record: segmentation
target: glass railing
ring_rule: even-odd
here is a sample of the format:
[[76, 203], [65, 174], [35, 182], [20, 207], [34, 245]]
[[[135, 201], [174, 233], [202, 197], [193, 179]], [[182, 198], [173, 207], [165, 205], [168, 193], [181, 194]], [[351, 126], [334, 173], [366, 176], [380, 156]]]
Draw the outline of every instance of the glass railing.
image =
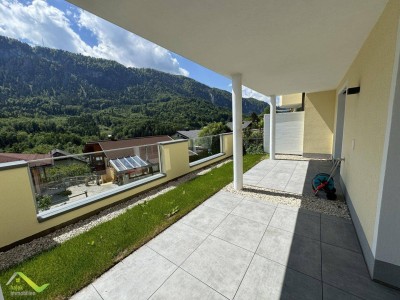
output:
[[33, 186], [36, 197], [36, 204], [38, 212], [66, 204], [72, 201], [80, 200], [92, 196], [107, 192], [119, 187], [160, 173], [159, 148], [157, 144], [149, 145], [86, 153], [54, 157], [38, 160], [28, 162], [32, 179]]
[[221, 135], [210, 136], [200, 137], [192, 139], [189, 139], [188, 148], [189, 161], [190, 163], [212, 156], [219, 153], [223, 152], [222, 137]]
[[243, 143], [244, 151], [245, 153], [254, 154], [260, 154], [264, 153], [263, 145], [264, 143], [264, 138], [263, 131], [255, 130], [248, 130], [243, 132]]

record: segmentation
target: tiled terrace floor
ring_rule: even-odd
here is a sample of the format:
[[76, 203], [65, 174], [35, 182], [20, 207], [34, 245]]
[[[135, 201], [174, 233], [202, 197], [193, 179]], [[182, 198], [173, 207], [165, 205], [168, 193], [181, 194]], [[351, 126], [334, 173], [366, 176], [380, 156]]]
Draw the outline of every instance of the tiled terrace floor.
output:
[[304, 210], [299, 211], [294, 208], [240, 196], [223, 191], [216, 194], [186, 216], [115, 266], [73, 297], [75, 299], [237, 299], [400, 299], [400, 292], [371, 281], [351, 222], [346, 220]]
[[[244, 184], [290, 193], [308, 195], [312, 194], [311, 182], [315, 175], [319, 173], [330, 173], [332, 166], [332, 162], [327, 160], [312, 160], [306, 161], [298, 160], [263, 160], [244, 175]], [[334, 179], [336, 184], [338, 199], [343, 198], [343, 194], [339, 184], [339, 167], [335, 173]], [[324, 192], [322, 192], [318, 195], [322, 198], [326, 198]]]

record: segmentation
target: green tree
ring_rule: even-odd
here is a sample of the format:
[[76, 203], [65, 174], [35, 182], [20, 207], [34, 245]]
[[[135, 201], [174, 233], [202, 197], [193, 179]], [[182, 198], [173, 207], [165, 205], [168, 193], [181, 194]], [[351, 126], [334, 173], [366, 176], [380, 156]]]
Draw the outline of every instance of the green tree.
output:
[[216, 135], [228, 132], [231, 130], [223, 123], [221, 122], [213, 122], [204, 127], [203, 127], [199, 133], [199, 137], [209, 136], [214, 135]]
[[268, 104], [267, 108], [266, 106], [263, 112], [263, 114], [270, 114], [270, 107]]
[[71, 177], [87, 175], [91, 174], [90, 167], [86, 164], [77, 163], [73, 163], [69, 165], [64, 165], [54, 166], [52, 167], [47, 169], [47, 179], [49, 182], [54, 181], [61, 180], [68, 177]]
[[253, 122], [255, 126], [260, 120], [259, 116], [254, 112], [252, 112], [251, 117], [252, 124]]

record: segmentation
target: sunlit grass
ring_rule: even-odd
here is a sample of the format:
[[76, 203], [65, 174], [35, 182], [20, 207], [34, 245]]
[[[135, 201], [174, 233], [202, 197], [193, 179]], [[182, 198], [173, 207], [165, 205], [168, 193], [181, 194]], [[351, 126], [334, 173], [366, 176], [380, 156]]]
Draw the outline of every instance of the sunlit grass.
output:
[[[130, 209], [125, 213], [110, 221], [102, 224], [46, 252], [40, 254], [31, 259], [0, 273], [0, 282], [5, 298], [9, 299], [10, 295], [7, 282], [15, 271], [22, 272], [34, 281], [37, 285], [50, 284], [43, 292], [33, 297], [37, 299], [52, 299], [57, 298], [62, 299], [70, 296], [88, 284], [103, 273], [117, 262], [145, 243], [207, 199], [233, 180], [233, 164], [230, 162], [203, 175], [195, 178], [178, 186], [177, 188], [159, 196], [148, 202], [136, 206]], [[261, 155], [245, 155], [244, 160], [244, 171], [249, 169], [265, 157]]]

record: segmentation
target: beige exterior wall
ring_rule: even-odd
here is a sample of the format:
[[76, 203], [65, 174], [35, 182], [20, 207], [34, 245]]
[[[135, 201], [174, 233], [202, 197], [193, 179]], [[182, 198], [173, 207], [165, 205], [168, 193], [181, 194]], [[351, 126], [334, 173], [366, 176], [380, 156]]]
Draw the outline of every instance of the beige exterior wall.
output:
[[224, 155], [197, 165], [193, 167], [189, 167], [188, 150], [188, 140], [183, 140], [178, 142], [166, 143], [162, 143], [160, 146], [162, 154], [161, 156], [162, 170], [167, 176], [153, 181], [146, 184], [120, 193], [53, 218], [39, 223], [37, 217], [33, 192], [30, 178], [29, 169], [27, 166], [11, 169], [0, 170], [0, 189], [2, 193], [0, 201], [1, 208], [0, 213], [0, 248], [8, 245], [20, 240], [80, 217], [114, 203], [132, 197], [137, 194], [195, 170], [224, 159], [232, 155], [232, 135], [223, 135], [225, 150]]
[[378, 191], [387, 118], [389, 96], [394, 62], [398, 23], [400, 14], [400, 0], [391, 0], [388, 4], [345, 76], [338, 86], [337, 93], [345, 86], [350, 87], [361, 86], [361, 94], [347, 95], [345, 103], [345, 113], [343, 147], [342, 156], [346, 159], [341, 168], [341, 175], [346, 186], [347, 192], [351, 199], [370, 247], [372, 248], [374, 229], [376, 218]]
[[320, 92], [306, 94], [305, 103], [304, 134], [303, 149], [303, 153], [308, 154], [332, 154], [333, 133], [334, 127], [335, 102], [336, 96], [336, 90]]
[[302, 93], [297, 93], [293, 94], [283, 95], [281, 97], [281, 106], [290, 106], [300, 104], [302, 103]]

